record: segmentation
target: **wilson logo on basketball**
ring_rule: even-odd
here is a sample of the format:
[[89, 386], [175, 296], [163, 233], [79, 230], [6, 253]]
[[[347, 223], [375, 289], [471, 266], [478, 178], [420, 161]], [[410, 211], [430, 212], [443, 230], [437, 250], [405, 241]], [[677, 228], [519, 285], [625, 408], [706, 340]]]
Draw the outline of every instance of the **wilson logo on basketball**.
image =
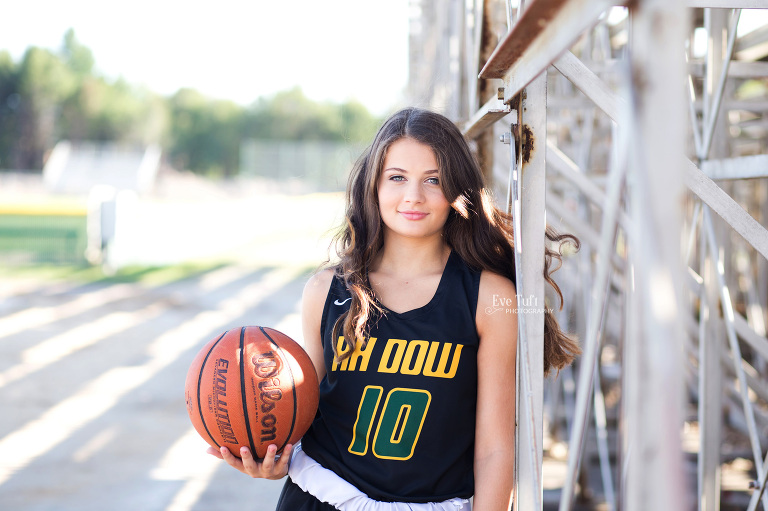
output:
[[280, 359], [276, 356], [274, 352], [270, 351], [251, 358], [254, 365], [254, 373], [262, 380], [257, 384], [260, 392], [259, 396], [261, 401], [259, 409], [262, 414], [260, 421], [262, 427], [261, 432], [261, 440], [262, 442], [275, 440], [277, 431], [277, 418], [272, 412], [275, 408], [278, 401], [282, 400], [282, 392], [280, 388], [280, 380], [274, 376], [279, 373], [280, 367]]
[[216, 423], [221, 434], [225, 441], [236, 443], [238, 442], [230, 421], [226, 400], [221, 398], [227, 398], [227, 373], [229, 361], [221, 358], [216, 361], [214, 374], [213, 393], [213, 401], [212, 405], [216, 419]]
[[280, 372], [281, 367], [280, 358], [272, 351], [271, 351], [252, 356], [252, 362], [254, 365], [254, 371], [257, 377], [262, 378], [269, 378], [274, 376]]

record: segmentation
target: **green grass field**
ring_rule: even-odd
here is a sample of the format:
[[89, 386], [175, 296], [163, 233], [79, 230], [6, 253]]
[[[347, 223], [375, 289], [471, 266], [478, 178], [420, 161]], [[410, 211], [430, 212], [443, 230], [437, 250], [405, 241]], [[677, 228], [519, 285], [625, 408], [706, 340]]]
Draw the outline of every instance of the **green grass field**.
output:
[[0, 264], [14, 266], [32, 264], [53, 264], [86, 265], [85, 252], [87, 240], [86, 227], [86, 216], [82, 214], [5, 214], [0, 214]]
[[151, 285], [158, 285], [190, 277], [219, 267], [224, 263], [213, 261], [200, 261], [164, 266], [144, 266], [136, 265], [123, 267], [107, 275], [101, 266], [89, 264], [84, 256], [87, 240], [87, 220], [84, 208], [46, 208], [30, 207], [9, 209], [0, 207], [0, 278], [29, 277], [45, 280], [65, 280], [85, 283], [90, 282], [141, 282]]

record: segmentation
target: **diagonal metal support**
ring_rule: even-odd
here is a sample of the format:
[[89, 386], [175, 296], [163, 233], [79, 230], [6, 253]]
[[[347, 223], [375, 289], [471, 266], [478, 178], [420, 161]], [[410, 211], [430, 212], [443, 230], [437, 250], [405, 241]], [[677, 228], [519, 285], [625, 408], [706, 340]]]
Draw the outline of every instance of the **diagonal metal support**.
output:
[[750, 215], [723, 190], [700, 170], [688, 159], [685, 165], [685, 180], [688, 187], [693, 192], [716, 213], [732, 227], [751, 245], [768, 260], [768, 231]]
[[[756, 511], [758, 503], [762, 500], [763, 502], [766, 495], [765, 489], [768, 482], [768, 456], [767, 454], [762, 466], [763, 478], [758, 482], [759, 486], [758, 491], [754, 492], [751, 498], [748, 506], [747, 511]], [[765, 503], [764, 508], [765, 510]]]
[[600, 109], [614, 121], [617, 121], [619, 114], [623, 102], [604, 82], [570, 51], [566, 51], [563, 55], [554, 62], [553, 66], [564, 76], [578, 89], [594, 102], [596, 106]]

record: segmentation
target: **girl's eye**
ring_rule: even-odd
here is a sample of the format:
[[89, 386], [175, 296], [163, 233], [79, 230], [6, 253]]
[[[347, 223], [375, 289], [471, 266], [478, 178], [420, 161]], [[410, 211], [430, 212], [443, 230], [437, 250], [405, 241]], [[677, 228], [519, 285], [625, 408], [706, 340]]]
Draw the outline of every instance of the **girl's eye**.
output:
[[431, 184], [438, 185], [439, 185], [439, 179], [436, 177], [432, 177], [427, 179], [427, 182]]
[[405, 180], [404, 176], [400, 175], [394, 175], [390, 176], [389, 180], [394, 181], [403, 181]]

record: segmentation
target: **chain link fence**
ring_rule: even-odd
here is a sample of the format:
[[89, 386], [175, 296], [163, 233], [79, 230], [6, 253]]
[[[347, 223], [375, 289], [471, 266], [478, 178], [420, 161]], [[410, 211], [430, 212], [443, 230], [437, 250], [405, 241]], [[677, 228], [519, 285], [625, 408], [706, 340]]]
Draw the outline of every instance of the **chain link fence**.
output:
[[347, 177], [355, 161], [365, 148], [365, 145], [326, 141], [307, 141], [261, 140], [252, 139], [242, 142], [240, 152], [240, 176], [264, 178], [280, 182], [297, 183], [312, 191], [320, 192], [341, 191], [345, 189]]

